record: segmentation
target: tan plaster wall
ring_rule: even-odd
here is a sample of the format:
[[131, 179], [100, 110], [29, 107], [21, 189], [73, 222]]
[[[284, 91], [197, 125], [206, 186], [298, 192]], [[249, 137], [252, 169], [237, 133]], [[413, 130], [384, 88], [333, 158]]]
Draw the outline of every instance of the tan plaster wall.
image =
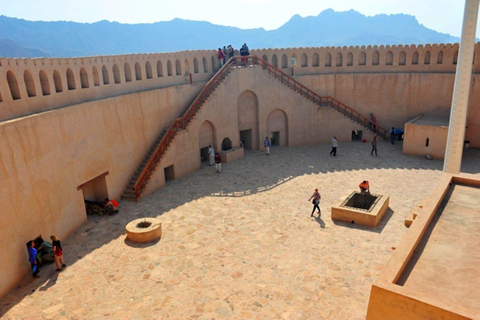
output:
[[[405, 127], [403, 148], [403, 152], [406, 154], [425, 156], [428, 154], [432, 155], [434, 159], [444, 159], [448, 134], [448, 127], [429, 126], [425, 125], [419, 125], [412, 123], [407, 123]], [[429, 138], [429, 147], [426, 146], [426, 139]]]
[[[25, 98], [26, 90], [20, 80], [26, 67], [31, 67], [37, 71], [43, 61], [50, 77], [54, 68], [75, 69], [74, 75], [79, 76], [79, 64], [85, 66], [87, 59], [1, 59], [0, 76], [0, 118], [4, 119], [51, 108], [58, 109], [0, 123], [0, 178], [5, 190], [0, 197], [5, 224], [0, 233], [3, 243], [10, 243], [0, 261], [5, 266], [12, 266], [0, 275], [0, 297], [29, 270], [24, 242], [40, 234], [57, 233], [62, 239], [85, 221], [82, 192], [75, 190], [78, 186], [107, 171], [106, 181], [110, 198], [118, 198], [138, 165], [158, 133], [172, 122], [201, 89], [202, 81], [192, 85], [172, 86], [186, 81], [182, 76], [172, 76], [171, 82], [157, 83], [168, 78], [165, 62], [162, 80], [155, 79], [155, 58], [152, 58], [153, 78], [138, 80], [114, 85], [110, 72], [110, 85], [93, 86], [95, 79], [89, 79], [90, 88], [79, 89], [80, 79], [76, 79], [77, 89], [68, 93], [65, 77], [62, 73], [63, 93], [42, 97], [39, 83], [35, 83], [37, 97]], [[207, 120], [212, 122], [215, 135], [214, 148], [219, 151], [222, 138], [229, 137], [234, 148], [239, 146], [238, 99], [243, 92], [252, 91], [258, 99], [258, 129], [254, 138], [261, 142], [268, 133], [267, 124], [268, 115], [277, 108], [286, 114], [288, 140], [284, 143], [289, 146], [307, 145], [330, 141], [334, 134], [341, 141], [351, 141], [351, 130], [363, 130], [364, 138], [371, 140], [373, 136], [362, 127], [327, 107], [320, 107], [303, 98], [258, 68], [243, 68], [232, 71], [208, 100], [187, 129], [180, 132], [147, 186], [146, 195], [165, 184], [163, 168], [173, 164], [176, 179], [200, 167], [198, 138], [200, 125]], [[380, 124], [385, 127], [403, 127], [404, 123], [415, 116], [438, 107], [450, 107], [454, 73], [382, 73], [380, 68], [377, 73], [358, 73], [303, 75], [296, 78], [321, 95], [331, 95], [366, 115], [374, 111]], [[480, 113], [478, 103], [478, 85], [476, 80], [470, 106], [469, 130], [472, 147], [479, 147]], [[14, 101], [8, 98], [10, 94], [6, 80], [6, 69], [15, 71], [23, 99]], [[135, 80], [134, 60], [148, 55], [87, 58], [89, 63], [96, 63], [99, 71], [105, 59], [131, 59], [132, 76]], [[73, 105], [74, 102], [96, 99], [114, 95], [114, 97]], [[165, 89], [151, 89], [165, 84]], [[207, 59], [207, 76], [211, 59]], [[109, 60], [109, 71], [115, 61]], [[199, 72], [204, 70], [200, 59]], [[54, 80], [49, 78], [52, 91]], [[142, 91], [137, 93], [125, 94], [132, 91]]]
[[0, 259], [0, 263], [3, 267], [0, 276], [0, 296], [2, 296], [20, 280], [29, 270], [28, 257], [25, 243], [41, 234], [47, 239], [53, 232], [63, 239], [86, 220], [82, 191], [77, 191], [78, 186], [108, 171], [105, 178], [109, 197], [118, 199], [128, 181], [158, 133], [172, 122], [186, 105], [199, 91], [199, 85], [186, 85], [181, 87], [175, 87], [132, 94], [86, 103], [0, 123], [0, 180], [2, 187], [0, 197], [2, 222], [1, 226], [0, 239], [5, 245]]
[[[191, 72], [193, 83], [201, 83], [207, 81], [219, 67], [215, 50], [200, 50], [166, 53], [121, 55], [75, 58], [0, 59], [0, 121], [26, 115], [41, 111], [67, 106], [72, 104], [141, 91], [190, 83], [189, 75]], [[20, 99], [14, 100], [11, 94], [7, 78], [8, 71], [14, 75], [20, 92]], [[30, 73], [34, 82], [30, 84], [37, 95], [29, 97], [24, 76], [26, 72]], [[44, 84], [50, 90], [50, 95], [44, 95], [40, 78], [40, 72], [44, 72], [47, 80]], [[72, 71], [75, 89], [68, 90], [67, 69]], [[62, 92], [56, 92], [54, 77], [55, 70], [59, 73]], [[114, 65], [118, 66], [118, 74], [119, 84], [114, 81]], [[82, 81], [80, 73], [83, 68], [85, 73], [83, 80], [85, 86], [88, 82], [88, 88], [82, 88]], [[148, 64], [152, 73], [147, 75]], [[169, 76], [168, 65], [171, 65], [171, 73]], [[106, 71], [105, 78], [102, 71], [105, 66]], [[162, 66], [157, 72], [157, 64]], [[126, 81], [129, 73], [131, 79]], [[104, 79], [108, 79], [108, 85]], [[146, 77], [150, 74], [151, 78]]]

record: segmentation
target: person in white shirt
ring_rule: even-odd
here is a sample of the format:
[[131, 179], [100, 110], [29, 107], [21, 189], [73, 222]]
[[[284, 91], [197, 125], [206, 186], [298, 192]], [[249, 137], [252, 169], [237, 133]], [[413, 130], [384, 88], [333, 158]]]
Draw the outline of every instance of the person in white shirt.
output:
[[338, 145], [338, 141], [336, 137], [334, 136], [331, 141], [332, 145], [332, 149], [330, 153], [330, 155], [336, 156], [336, 153]]
[[209, 165], [212, 166], [215, 164], [215, 153], [214, 149], [210, 144], [208, 147], [209, 161]]

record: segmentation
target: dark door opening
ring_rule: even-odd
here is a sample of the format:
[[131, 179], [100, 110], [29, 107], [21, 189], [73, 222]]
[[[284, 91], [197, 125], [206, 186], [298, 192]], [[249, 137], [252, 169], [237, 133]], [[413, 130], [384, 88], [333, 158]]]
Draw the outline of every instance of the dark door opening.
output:
[[240, 141], [241, 141], [244, 148], [245, 149], [251, 150], [253, 149], [252, 134], [252, 130], [250, 129], [248, 130], [246, 130], [240, 131]]
[[208, 161], [209, 161], [208, 147], [205, 147], [200, 149], [200, 156], [201, 162]]
[[95, 213], [104, 214], [100, 210], [102, 201], [106, 198], [108, 198], [108, 191], [105, 177], [108, 175], [108, 171], [88, 181], [77, 187], [77, 190], [82, 190], [85, 206], [87, 216]]
[[352, 141], [362, 141], [362, 133], [363, 133], [362, 131], [352, 130]]
[[174, 165], [170, 165], [170, 166], [164, 168], [165, 182], [166, 182], [170, 181], [175, 180], [174, 167]]
[[271, 145], [274, 146], [279, 146], [280, 144], [280, 132], [272, 132], [271, 135], [270, 140], [271, 138]]

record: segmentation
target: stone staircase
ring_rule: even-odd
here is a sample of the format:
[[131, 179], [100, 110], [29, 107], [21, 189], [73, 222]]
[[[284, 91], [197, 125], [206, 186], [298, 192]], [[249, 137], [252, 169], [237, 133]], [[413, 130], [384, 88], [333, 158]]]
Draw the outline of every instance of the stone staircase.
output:
[[185, 129], [213, 92], [225, 79], [232, 69], [229, 67], [237, 61], [234, 59], [230, 59], [210, 80], [189, 106], [182, 112], [180, 117], [176, 119], [170, 127], [163, 129], [151, 146], [147, 153], [131, 178], [121, 197], [122, 200], [137, 201], [144, 189], [151, 175], [173, 141], [178, 132]]
[[[185, 129], [213, 92], [217, 88], [233, 69], [232, 66], [245, 66], [240, 57], [233, 57], [215, 74], [193, 101], [188, 108], [183, 111], [181, 116], [175, 120], [171, 126], [162, 130], [139, 165], [123, 193], [121, 199], [126, 200], [137, 201], [140, 197], [150, 177], [173, 141], [178, 132]], [[376, 132], [370, 125], [370, 120], [361, 114], [337, 100], [329, 96], [324, 97], [320, 96], [277, 68], [263, 60], [255, 56], [248, 56], [248, 66], [254, 66], [259, 67], [267, 72], [272, 76], [294, 91], [315, 104], [324, 107], [329, 106], [333, 109], [352, 120], [361, 124], [368, 130], [374, 132], [378, 135], [386, 138], [387, 131], [376, 124]]]

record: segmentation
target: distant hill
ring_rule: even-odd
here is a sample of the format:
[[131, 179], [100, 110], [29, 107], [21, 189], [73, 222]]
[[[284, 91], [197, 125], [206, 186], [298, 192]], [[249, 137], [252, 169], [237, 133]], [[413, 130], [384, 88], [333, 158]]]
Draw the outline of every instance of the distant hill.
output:
[[[242, 29], [215, 25], [208, 22], [177, 19], [171, 21], [146, 24], [121, 24], [117, 22], [100, 21], [92, 24], [61, 21], [53, 22], [30, 21], [0, 16], [0, 39], [10, 39], [21, 47], [38, 49], [38, 56], [57, 56], [66, 57], [100, 55], [158, 52], [168, 52], [184, 50], [213, 49], [230, 44], [237, 48], [246, 42], [251, 49], [260, 48], [367, 45], [447, 43], [458, 42], [458, 38], [429, 29], [418, 23], [415, 17], [403, 14], [387, 15], [383, 14], [371, 17], [367, 17], [355, 11], [337, 12], [329, 9], [322, 12], [316, 17], [311, 16], [303, 18], [298, 15], [293, 16], [287, 23], [275, 30], [267, 31], [262, 28], [256, 29]], [[1, 52], [2, 56], [19, 57], [27, 53], [14, 50]]]
[[38, 57], [48, 57], [48, 54], [42, 51], [35, 49], [26, 48], [11, 40], [7, 39], [0, 39], [0, 57], [23, 57], [27, 58]]

